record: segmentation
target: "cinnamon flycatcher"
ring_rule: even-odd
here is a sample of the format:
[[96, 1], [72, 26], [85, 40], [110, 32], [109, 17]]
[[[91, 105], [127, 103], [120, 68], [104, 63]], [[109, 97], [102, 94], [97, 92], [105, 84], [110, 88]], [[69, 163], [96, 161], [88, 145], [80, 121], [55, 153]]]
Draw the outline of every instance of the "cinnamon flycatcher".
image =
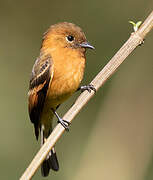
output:
[[[34, 125], [36, 138], [38, 139], [39, 133], [40, 131], [41, 139], [41, 146], [48, 137], [52, 131], [52, 122], [54, 113], [58, 119], [58, 122], [61, 123], [64, 128], [68, 129], [68, 122], [60, 118], [56, 112], [57, 107], [72, 95], [77, 89], [86, 90], [94, 90], [94, 87], [91, 85], [79, 87], [80, 84], [83, 77], [85, 66], [86, 60], [85, 56], [86, 48], [94, 49], [94, 47], [89, 44], [82, 30], [77, 26], [71, 23], [63, 22], [51, 26], [45, 34], [44, 34], [39, 56], [36, 60], [32, 70], [28, 95], [29, 106], [28, 104], [30, 120]], [[44, 161], [41, 166], [41, 171], [43, 176], [48, 176], [50, 169], [57, 171], [59, 169], [59, 165], [54, 147]]]

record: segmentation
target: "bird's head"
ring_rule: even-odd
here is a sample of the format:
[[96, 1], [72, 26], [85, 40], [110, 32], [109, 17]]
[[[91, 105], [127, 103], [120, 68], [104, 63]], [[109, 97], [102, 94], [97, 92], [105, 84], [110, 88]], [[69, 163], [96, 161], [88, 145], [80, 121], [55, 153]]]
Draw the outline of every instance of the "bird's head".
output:
[[42, 46], [42, 50], [49, 49], [52, 51], [53, 51], [59, 48], [67, 48], [72, 49], [78, 51], [85, 52], [86, 48], [94, 49], [94, 47], [90, 45], [87, 41], [86, 37], [84, 33], [81, 29], [81, 28], [72, 23], [62, 22], [64, 23], [59, 23], [51, 26], [46, 33], [44, 33], [43, 41]]

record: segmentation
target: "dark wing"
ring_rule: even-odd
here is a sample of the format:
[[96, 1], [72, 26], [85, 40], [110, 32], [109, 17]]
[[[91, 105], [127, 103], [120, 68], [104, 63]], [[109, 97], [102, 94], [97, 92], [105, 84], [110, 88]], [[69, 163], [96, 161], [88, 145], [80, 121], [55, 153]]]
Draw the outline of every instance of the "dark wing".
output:
[[33, 124], [34, 124], [35, 130], [35, 134], [37, 139], [38, 139], [39, 133], [39, 129], [41, 113], [42, 112], [46, 96], [49, 85], [52, 79], [53, 73], [53, 62], [50, 56], [46, 56], [44, 57], [39, 57], [36, 61], [33, 67], [30, 82], [28, 96], [29, 104], [28, 106], [30, 119]]

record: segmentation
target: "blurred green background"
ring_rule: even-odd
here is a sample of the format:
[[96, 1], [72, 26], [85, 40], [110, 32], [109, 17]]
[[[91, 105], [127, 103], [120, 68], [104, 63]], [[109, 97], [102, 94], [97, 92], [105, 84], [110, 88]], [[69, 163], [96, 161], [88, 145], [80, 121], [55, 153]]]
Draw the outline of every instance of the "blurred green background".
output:
[[[87, 51], [87, 65], [84, 79], [82, 84], [88, 84], [103, 67], [129, 37], [132, 31], [132, 25], [127, 22], [130, 20], [136, 21], [145, 19], [152, 10], [153, 4], [153, 0], [129, 0], [125, 1], [121, 0], [86, 0], [68, 1], [35, 0], [31, 1], [13, 0], [0, 0], [0, 80], [1, 84], [0, 93], [1, 98], [0, 109], [0, 141], [1, 145], [0, 156], [0, 179], [7, 180], [15, 180], [19, 178], [27, 167], [38, 150], [40, 143], [35, 140], [33, 126], [30, 122], [27, 109], [27, 95], [31, 70], [35, 60], [39, 53], [43, 33], [52, 24], [64, 21], [72, 22], [82, 27], [90, 43], [96, 47], [96, 51]], [[153, 60], [153, 53], [152, 49], [153, 37], [153, 32], [146, 37], [145, 44], [137, 48], [126, 60], [112, 77], [97, 93], [94, 97], [75, 119], [72, 124], [69, 133], [65, 133], [56, 145], [57, 152], [60, 163], [60, 171], [50, 173], [50, 175], [46, 180], [50, 179], [63, 180], [97, 179], [112, 180], [153, 180]], [[77, 92], [72, 98], [59, 108], [58, 112], [62, 115], [66, 112], [79, 94]], [[32, 179], [37, 180], [43, 179], [39, 170]]]

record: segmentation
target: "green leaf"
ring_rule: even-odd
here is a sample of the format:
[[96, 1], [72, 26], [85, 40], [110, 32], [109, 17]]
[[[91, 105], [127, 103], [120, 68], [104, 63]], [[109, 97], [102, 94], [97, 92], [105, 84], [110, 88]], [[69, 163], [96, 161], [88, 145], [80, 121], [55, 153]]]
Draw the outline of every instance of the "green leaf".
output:
[[130, 21], [128, 22], [134, 26], [137, 25], [132, 21]]
[[136, 23], [132, 21], [129, 21], [129, 23], [133, 25], [134, 32], [136, 32], [141, 24], [142, 22], [143, 21], [139, 21]]
[[142, 24], [142, 21], [138, 21], [136, 24], [137, 28], [138, 27]]

